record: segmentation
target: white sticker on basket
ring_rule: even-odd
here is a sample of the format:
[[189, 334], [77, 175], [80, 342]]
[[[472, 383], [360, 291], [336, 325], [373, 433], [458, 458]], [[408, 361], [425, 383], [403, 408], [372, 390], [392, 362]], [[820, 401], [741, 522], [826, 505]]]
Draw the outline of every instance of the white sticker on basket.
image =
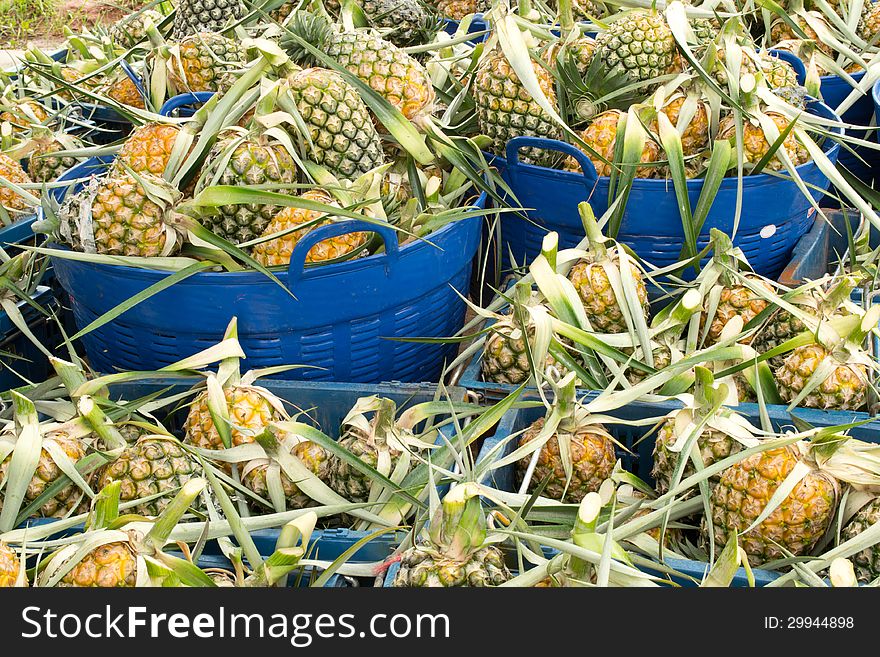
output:
[[777, 228], [774, 224], [770, 224], [763, 227], [760, 232], [760, 236], [765, 239], [772, 237], [776, 232]]

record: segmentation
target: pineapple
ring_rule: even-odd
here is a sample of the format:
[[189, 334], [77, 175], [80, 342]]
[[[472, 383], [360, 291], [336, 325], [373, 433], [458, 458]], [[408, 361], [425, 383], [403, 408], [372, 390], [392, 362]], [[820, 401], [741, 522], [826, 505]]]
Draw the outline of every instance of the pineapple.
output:
[[[277, 477], [283, 497], [283, 503], [276, 505], [275, 511], [303, 509], [319, 504], [299, 488], [296, 482], [291, 480], [276, 461], [268, 458], [248, 461], [243, 467], [241, 478], [243, 484], [257, 495], [272, 502], [272, 486], [270, 482]], [[298, 459], [321, 481], [329, 481], [331, 461], [326, 451], [317, 444], [293, 435], [285, 435], [281, 441], [282, 447]], [[253, 506], [259, 511], [259, 505], [254, 502]]]
[[[848, 299], [855, 284], [855, 279], [845, 278], [827, 292], [811, 289], [796, 295], [788, 301], [820, 322], [836, 317], [845, 317], [852, 314], [845, 304], [845, 300]], [[781, 307], [771, 315], [755, 335], [751, 345], [760, 353], [769, 351], [808, 329], [803, 320]], [[769, 363], [774, 369], [780, 367], [786, 359], [786, 353], [770, 358]]]
[[159, 516], [172, 500], [168, 493], [174, 494], [186, 482], [197, 475], [201, 470], [200, 466], [178, 441], [171, 437], [155, 435], [145, 435], [127, 447], [117, 459], [107, 464], [98, 474], [98, 488], [102, 488], [116, 481], [120, 482], [120, 497], [123, 502], [130, 502], [161, 493], [166, 495], [147, 502], [143, 502], [131, 508], [130, 512], [148, 516]]
[[71, 151], [83, 147], [82, 142], [76, 137], [63, 133], [54, 134], [47, 130], [35, 130], [33, 138], [34, 144], [29, 153], [28, 174], [32, 181], [38, 183], [52, 182], [77, 163], [77, 158], [72, 155], [66, 155], [60, 156], [55, 154], [64, 151]]
[[[690, 120], [684, 125], [679, 125], [682, 109], [688, 101], [688, 96], [680, 95], [665, 103], [659, 111], [667, 116], [671, 124], [677, 128], [680, 134], [684, 157], [694, 156], [704, 151], [709, 146], [709, 116], [706, 103], [701, 100], [696, 100], [696, 108]], [[646, 141], [646, 151], [649, 145]], [[656, 147], [654, 142], [649, 142]]]
[[[419, 443], [412, 434], [412, 424], [406, 412], [400, 419], [395, 417], [396, 409], [394, 402], [388, 399], [373, 396], [361, 398], [342, 421], [339, 445], [364, 463], [377, 470], [385, 463], [390, 465], [390, 472], [394, 471], [400, 459], [418, 447]], [[369, 500], [372, 486], [371, 478], [341, 459], [335, 458], [332, 462], [329, 474], [329, 485], [339, 495], [352, 502], [365, 502]], [[373, 411], [372, 420], [366, 416]]]
[[[601, 160], [591, 153], [586, 153], [599, 176], [610, 176], [614, 159], [614, 152], [619, 123], [625, 114], [619, 110], [613, 109], [598, 114], [580, 134], [582, 140], [603, 157], [606, 161]], [[660, 155], [660, 148], [649, 136], [645, 141], [640, 161], [644, 163], [651, 163], [657, 161]], [[572, 156], [565, 160], [564, 166], [565, 170], [577, 172], [581, 172], [581, 166]], [[651, 178], [655, 170], [651, 167], [639, 167], [636, 172], [636, 177], [643, 178]]]
[[705, 46], [717, 38], [721, 29], [721, 25], [718, 19], [697, 18], [689, 19], [689, 23], [694, 35], [697, 46]]
[[[108, 175], [96, 181], [77, 195], [78, 203], [70, 205], [66, 218], [75, 228], [71, 229], [71, 243], [81, 245], [85, 251], [113, 255], [125, 255], [146, 257], [171, 255], [179, 247], [180, 237], [170, 223], [174, 203], [181, 195], [163, 179], [148, 173], [133, 175], [128, 173], [118, 174], [112, 172]], [[83, 213], [84, 204], [90, 212]]]
[[[231, 424], [231, 447], [253, 442], [255, 435], [261, 432], [272, 422], [284, 420], [283, 407], [279, 409], [280, 402], [264, 389], [254, 386], [232, 385], [223, 389]], [[208, 405], [207, 391], [198, 396], [190, 407], [185, 423], [185, 442], [201, 449], [214, 450], [222, 450], [225, 446], [222, 438], [215, 426]]]
[[435, 510], [431, 518], [427, 541], [405, 550], [400, 556], [400, 567], [392, 583], [394, 587], [477, 587], [496, 586], [510, 579], [511, 575], [504, 562], [504, 555], [498, 547], [486, 543], [487, 533], [487, 521], [480, 502], [478, 487], [469, 483], [454, 486], [443, 500], [441, 508]]
[[[604, 333], [624, 333], [628, 331], [630, 318], [624, 311], [626, 305], [615, 290], [612, 279], [620, 285], [620, 265], [619, 246], [615, 244], [609, 249], [589, 206], [585, 201], [578, 206], [589, 240], [589, 250], [584, 258], [578, 261], [570, 270], [568, 276], [584, 305], [587, 317], [594, 330]], [[649, 311], [647, 290], [642, 273], [634, 264], [629, 264], [638, 303], [647, 318]], [[625, 290], [621, 287], [621, 293], [626, 294]]]
[[[747, 287], [734, 281], [722, 286], [717, 306], [709, 324], [704, 343], [707, 346], [715, 344], [720, 338], [725, 325], [736, 316], [741, 317], [744, 325], [748, 323], [764, 310], [770, 303], [766, 298], [756, 293]], [[773, 293], [774, 289], [766, 280], [756, 275], [746, 275], [746, 278], [767, 289], [768, 293]], [[706, 324], [709, 319], [707, 307], [701, 315], [701, 330], [705, 331]]]
[[[262, 186], [291, 184], [296, 182], [297, 166], [292, 156], [284, 144], [264, 134], [255, 134], [242, 137], [239, 133], [230, 133], [220, 137], [210, 153], [202, 175], [196, 186], [196, 192], [213, 185], [249, 186], [258, 185]], [[202, 223], [217, 235], [236, 244], [255, 239], [261, 235], [279, 210], [278, 206], [267, 204], [233, 204], [218, 207], [217, 213], [202, 217]], [[269, 191], [292, 193], [289, 189], [280, 187]]]
[[113, 26], [109, 32], [110, 38], [117, 44], [129, 47], [139, 44], [147, 38], [146, 25], [148, 21], [157, 26], [164, 20], [165, 16], [155, 9], [145, 9], [129, 16]]
[[616, 463], [615, 446], [612, 438], [605, 427], [592, 419], [576, 399], [576, 376], [571, 372], [561, 380], [556, 388], [556, 400], [545, 418], [539, 418], [519, 437], [518, 450], [532, 443], [533, 448], [516, 462], [516, 473], [519, 486], [526, 482], [527, 490], [534, 491], [542, 482], [547, 482], [542, 494], [547, 497], [565, 502], [580, 502], [587, 493], [598, 491], [602, 483], [611, 476]]
[[[87, 448], [83, 440], [60, 430], [56, 431], [48, 430], [42, 437], [42, 446], [24, 495], [24, 504], [34, 501], [52, 484], [66, 475], [55, 459], [53, 453], [64, 454], [71, 463], [76, 463], [85, 457]], [[84, 492], [76, 483], [70, 482], [42, 504], [33, 516], [49, 518], [62, 518], [77, 511], [85, 497]], [[14, 428], [10, 425], [4, 433], [0, 435], [0, 454], [6, 455], [0, 464], [0, 510], [2, 510], [6, 497], [9, 493], [8, 481], [17, 439]]]
[[245, 10], [240, 0], [178, 0], [176, 8], [176, 12], [172, 36], [174, 40], [178, 41], [190, 35], [205, 32], [221, 32], [232, 25], [241, 17]]
[[[122, 531], [109, 529], [119, 518], [119, 482], [100, 490], [87, 524], [87, 531], [48, 557], [38, 570], [38, 585], [83, 588], [129, 588], [139, 586], [161, 586], [164, 582], [163, 574], [148, 569], [145, 557], [155, 558], [167, 541], [171, 532], [205, 487], [206, 483], [203, 479], [191, 479], [184, 484], [159, 517], [154, 521], [148, 534], [144, 535], [133, 529]], [[93, 548], [82, 554], [82, 546], [86, 543]]]
[[[288, 30], [320, 49], [384, 98], [401, 112], [405, 118], [419, 125], [429, 118], [435, 108], [436, 94], [429, 75], [423, 66], [407, 53], [368, 30], [340, 31], [323, 18], [299, 11], [287, 25]], [[312, 57], [296, 42], [288, 36], [281, 39], [282, 46], [286, 47], [293, 59], [310, 61]]]
[[[696, 442], [702, 462], [702, 467], [707, 467], [751, 446], [758, 444], [755, 428], [742, 416], [722, 406], [718, 409], [718, 402], [727, 398], [727, 384], [715, 384], [710, 371], [698, 366], [694, 394], [689, 396], [685, 406], [669, 413], [658, 429], [653, 452], [653, 475], [658, 493], [662, 495], [668, 492], [675, 480], [675, 474], [687, 442], [693, 439], [694, 432], [700, 427]], [[692, 457], [686, 453], [687, 462], [678, 482], [696, 473]], [[689, 490], [682, 497], [689, 497], [695, 491]], [[712, 477], [712, 484], [718, 477]]]
[[138, 562], [135, 550], [130, 542], [118, 541], [102, 545], [91, 551], [66, 574], [58, 585], [59, 587], [92, 588], [128, 588], [136, 586]]
[[[516, 322], [512, 314], [500, 319], [492, 326], [485, 343], [481, 363], [481, 373], [484, 380], [506, 384], [519, 385], [533, 376], [527, 349], [532, 349], [534, 358], [534, 346], [528, 345], [526, 335]], [[547, 353], [543, 360], [543, 370], [553, 366], [561, 376], [567, 373], [567, 368], [556, 360], [551, 354]], [[534, 326], [528, 328], [528, 339], [534, 338]]]
[[661, 13], [649, 10], [635, 10], [610, 25], [607, 30], [597, 35], [596, 56], [604, 62], [609, 69], [617, 68], [624, 72], [631, 82], [642, 82], [649, 83], [656, 78], [666, 74], [675, 68], [677, 51], [674, 36]]
[[[492, 139], [490, 149], [494, 154], [503, 155], [508, 141], [516, 136], [531, 136], [555, 139], [561, 138], [561, 129], [530, 95], [519, 81], [508, 60], [499, 48], [482, 55], [474, 79], [473, 95], [476, 106], [479, 131]], [[551, 74], [537, 62], [533, 61], [533, 67], [542, 91], [552, 106], [557, 104], [554, 80]], [[525, 149], [523, 153], [523, 162], [547, 166], [555, 160], [555, 153], [538, 149]]]
[[444, 17], [454, 20], [462, 20], [468, 15], [487, 12], [492, 4], [486, 0], [437, 0], [436, 5], [437, 11]]
[[289, 93], [296, 105], [297, 110], [309, 131], [309, 138], [314, 147], [309, 152], [310, 159], [327, 168], [336, 178], [352, 180], [383, 164], [385, 160], [380, 139], [368, 108], [357, 91], [336, 72], [320, 68], [310, 68], [295, 72], [287, 78]]
[[372, 26], [383, 31], [384, 38], [399, 47], [413, 46], [428, 43], [433, 40], [440, 26], [437, 16], [425, 5], [419, 0], [363, 0], [362, 8], [367, 19]]
[[[19, 186], [29, 184], [33, 182], [19, 163], [19, 162], [0, 152], [0, 177]], [[24, 198], [11, 189], [5, 186], [0, 186], [0, 206], [8, 212], [13, 215], [26, 212], [30, 210], [30, 206]]]
[[[329, 223], [329, 219], [321, 220], [325, 215], [319, 212], [292, 207], [286, 207], [276, 214], [263, 232], [264, 238], [284, 231], [288, 231], [304, 224], [309, 224], [305, 227], [254, 245], [253, 253], [255, 260], [268, 267], [289, 265], [291, 255], [298, 241], [310, 231], [322, 225]], [[355, 232], [325, 239], [311, 247], [306, 257], [306, 263], [317, 263], [336, 259], [356, 252], [364, 247], [369, 239], [367, 233]], [[324, 190], [317, 188], [304, 192], [300, 198], [328, 205], [337, 205], [332, 196]]]
[[863, 11], [858, 24], [857, 30], [860, 37], [866, 41], [876, 46], [878, 41], [875, 38], [880, 30], [880, 4], [869, 0], [864, 0]]
[[[841, 535], [841, 541], [847, 541], [854, 538], [880, 521], [880, 498], [875, 497], [855, 513], [842, 530]], [[873, 545], [852, 556], [856, 572], [859, 580], [866, 583], [880, 577], [880, 546]]]
[[148, 123], [135, 129], [126, 140], [118, 154], [115, 168], [122, 162], [136, 173], [149, 173], [155, 176], [162, 176], [169, 162], [176, 141], [180, 133], [180, 128], [172, 124], [160, 123]]
[[596, 46], [596, 41], [591, 37], [586, 36], [573, 39], [570, 41], [555, 41], [550, 44], [546, 51], [546, 60], [551, 64], [558, 62], [564, 63], [566, 58], [570, 58], [574, 63], [576, 69], [582, 78], [587, 74]]
[[[784, 21], [780, 18], [772, 23], [770, 29], [770, 42], [774, 44], [784, 41], [794, 40], [802, 38]], [[808, 40], [812, 41], [822, 52], [829, 56], [833, 57], [834, 53], [833, 48], [822, 40], [817, 33], [807, 22], [802, 16], [795, 16], [793, 19], [804, 33]], [[827, 22], [821, 13], [817, 12], [809, 12], [810, 16], [828, 27]]]
[[3, 98], [0, 102], [0, 123], [9, 123], [12, 127], [13, 136], [19, 135], [30, 129], [35, 125], [43, 124], [48, 121], [49, 115], [41, 104], [33, 100], [23, 100]]
[[135, 83], [126, 73], [115, 77], [107, 82], [103, 89], [103, 93], [113, 100], [121, 104], [139, 109], [146, 109], [145, 101], [140, 91]]
[[234, 79], [235, 73], [244, 67], [247, 61], [246, 48], [237, 41], [215, 33], [201, 32], [183, 38], [177, 45], [168, 61], [169, 79], [180, 93], [190, 92], [219, 91], [226, 89]]
[[[214, 423], [207, 390], [199, 394], [191, 404], [184, 424], [185, 437], [184, 442], [204, 450], [220, 450], [254, 442], [255, 436], [266, 430], [270, 423], [285, 420], [288, 416], [280, 399], [266, 389], [254, 384], [255, 376], [251, 371], [241, 376], [239, 364], [244, 355], [241, 351], [223, 362], [220, 369], [223, 380], [216, 380], [222, 387], [229, 423], [221, 435]], [[237, 317], [230, 321], [224, 336], [225, 340], [237, 338]], [[215, 409], [214, 413], [221, 413], [223, 409]]]
[[[771, 448], [749, 456], [722, 472], [718, 483], [711, 492], [710, 507], [716, 545], [724, 545], [733, 532], [739, 533], [738, 540], [752, 564], [757, 565], [786, 557], [788, 552], [798, 556], [809, 554], [828, 528], [835, 514], [840, 488], [838, 480], [817, 464], [816, 456], [808, 443], [801, 441], [787, 446]], [[758, 526], [743, 534], [762, 513], [779, 487], [799, 464], [809, 470], [783, 501]]]
[[[582, 424], [572, 423], [571, 426], [560, 427], [541, 448], [539, 457], [528, 487], [531, 493], [547, 476], [551, 477], [541, 495], [567, 502], [578, 502], [589, 492], [595, 492], [612, 473], [616, 460], [613, 442], [605, 427], [599, 424]], [[519, 448], [541, 437], [545, 424], [545, 418], [540, 418], [529, 427], [519, 440]], [[573, 469], [570, 480], [566, 475], [559, 441], [566, 441]], [[524, 479], [532, 458], [531, 453], [516, 463], [517, 480], [520, 484]]]
[[15, 587], [18, 581], [20, 570], [20, 562], [17, 553], [11, 547], [0, 541], [0, 588], [6, 588]]
[[[572, 0], [572, 9], [575, 19], [579, 21], [584, 21], [592, 19], [601, 19], [605, 17], [609, 14], [609, 10], [605, 4], [598, 0]], [[550, 5], [551, 7], [559, 3], [551, 2]]]
[[785, 402], [791, 402], [799, 397], [820, 367], [830, 367], [824, 378], [800, 400], [799, 405], [812, 408], [842, 410], [864, 410], [869, 383], [865, 364], [856, 360], [850, 360], [846, 351], [831, 350], [818, 343], [799, 347], [792, 351], [774, 373], [780, 395]]
[[781, 89], [799, 86], [797, 75], [791, 64], [769, 53], [762, 51], [759, 55], [762, 73], [767, 84], [772, 89]]

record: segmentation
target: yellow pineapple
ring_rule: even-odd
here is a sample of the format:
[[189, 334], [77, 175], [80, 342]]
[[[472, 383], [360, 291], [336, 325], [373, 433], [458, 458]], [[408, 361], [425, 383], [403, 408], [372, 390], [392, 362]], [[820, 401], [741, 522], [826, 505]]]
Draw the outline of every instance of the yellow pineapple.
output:
[[[299, 240], [303, 238], [307, 232], [330, 222], [330, 219], [320, 220], [327, 215], [319, 212], [291, 207], [286, 207], [276, 214], [263, 233], [264, 237], [285, 231], [292, 231], [282, 236], [273, 238], [255, 245], [252, 250], [256, 260], [267, 267], [288, 265], [292, 252]], [[306, 258], [306, 263], [316, 263], [334, 259], [347, 255], [360, 249], [367, 243], [368, 235], [362, 232], [356, 232], [326, 239], [314, 245], [309, 251]], [[331, 195], [320, 188], [304, 192], [301, 198], [328, 205], [338, 206]], [[291, 230], [303, 224], [310, 224], [298, 230]]]

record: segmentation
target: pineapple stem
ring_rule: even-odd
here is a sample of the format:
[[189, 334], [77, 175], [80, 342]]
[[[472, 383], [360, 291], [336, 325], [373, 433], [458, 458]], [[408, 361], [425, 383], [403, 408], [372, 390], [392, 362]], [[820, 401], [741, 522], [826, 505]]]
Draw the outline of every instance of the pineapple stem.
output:
[[559, 21], [561, 34], [561, 38], [564, 39], [569, 33], [575, 29], [575, 23], [572, 8], [572, 0], [558, 0], [559, 14]]
[[121, 481], [114, 481], [103, 488], [96, 497], [92, 514], [89, 519], [89, 529], [101, 529], [109, 527], [119, 516], [119, 502], [121, 486]]
[[607, 253], [605, 245], [605, 238], [601, 231], [592, 209], [588, 202], [584, 201], [578, 204], [579, 214], [587, 237], [589, 242], [591, 252], [600, 260], [605, 258]]
[[552, 270], [556, 272], [557, 266], [558, 240], [558, 234], [555, 232], [549, 232], [544, 238], [542, 242], [542, 254], [547, 260]]
[[95, 404], [91, 397], [85, 395], [77, 400], [77, 406], [81, 414], [86, 420], [94, 432], [103, 440], [108, 451], [114, 452], [124, 450], [127, 444], [124, 438], [106, 416], [97, 404]]
[[429, 533], [432, 542], [452, 558], [463, 559], [481, 547], [487, 537], [487, 523], [479, 496], [479, 488], [471, 482], [456, 485], [447, 495], [442, 502], [441, 513], [435, 514], [431, 521]]

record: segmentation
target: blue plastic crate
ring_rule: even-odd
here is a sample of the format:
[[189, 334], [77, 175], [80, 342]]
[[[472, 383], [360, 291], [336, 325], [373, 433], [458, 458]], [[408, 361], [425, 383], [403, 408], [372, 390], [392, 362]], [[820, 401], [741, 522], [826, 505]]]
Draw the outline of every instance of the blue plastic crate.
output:
[[[312, 568], [307, 568], [300, 571], [293, 571], [288, 577], [288, 587], [307, 588], [311, 580], [320, 576], [320, 572]], [[197, 563], [199, 567], [203, 569], [210, 568], [217, 568], [227, 570], [233, 570], [233, 565], [226, 557], [220, 554], [202, 554]], [[350, 579], [334, 573], [322, 588], [348, 588], [357, 585]], [[171, 552], [176, 556], [183, 558], [183, 554]]]
[[[25, 379], [32, 382], [44, 381], [52, 370], [45, 355], [13, 323], [5, 312], [0, 311], [0, 392], [26, 385]], [[53, 342], [58, 336], [54, 319], [43, 315], [23, 301], [18, 305], [27, 324], [33, 334], [43, 345], [51, 350], [56, 346]], [[50, 289], [42, 286], [32, 298], [49, 311], [55, 306], [55, 300]]]
[[[300, 420], [312, 423], [333, 438], [337, 438], [341, 422], [359, 398], [372, 395], [389, 398], [397, 404], [399, 410], [434, 399], [437, 385], [389, 383], [374, 385], [335, 383], [298, 382], [281, 380], [261, 379], [259, 384], [296, 408], [308, 412]], [[314, 558], [332, 561], [371, 532], [350, 530], [342, 527], [317, 530], [313, 537], [315, 544]], [[182, 381], [178, 379], [153, 379], [144, 382], [112, 385], [110, 389], [111, 398], [115, 400], [133, 400], [168, 387], [169, 395], [186, 391], [201, 379]], [[351, 562], [379, 562], [389, 555], [403, 538], [399, 533], [379, 536], [363, 546], [352, 556]], [[274, 550], [281, 529], [254, 530], [251, 535], [261, 554], [268, 557]], [[167, 417], [156, 414], [168, 429], [181, 436], [186, 410], [182, 409]], [[463, 401], [465, 392], [462, 388], [447, 387], [451, 400]]]
[[10, 224], [0, 228], [0, 248], [3, 248], [10, 255], [14, 255], [17, 251], [16, 246], [27, 242], [29, 243], [34, 241], [35, 237], [33, 230], [33, 225], [36, 219], [36, 215], [26, 217], [22, 218]]
[[[816, 280], [828, 274], [834, 274], [839, 270], [841, 262], [845, 262], [848, 257], [848, 245], [847, 222], [854, 236], [862, 225], [869, 230], [869, 246], [873, 249], [880, 246], [880, 233], [869, 222], [865, 221], [859, 211], [854, 209], [843, 209], [832, 211], [826, 211], [828, 221], [817, 216], [813, 227], [809, 233], [802, 238], [792, 255], [792, 260], [780, 276], [779, 282], [787, 287], [796, 287], [809, 280]], [[855, 288], [850, 296], [855, 303], [861, 303], [863, 296], [863, 288]]]
[[[604, 414], [621, 420], [622, 424], [608, 424], [606, 428], [618, 442], [629, 450], [617, 449], [618, 456], [624, 468], [648, 483], [653, 484], [651, 473], [653, 462], [654, 435], [645, 438], [652, 427], [629, 426], [626, 422], [662, 417], [672, 410], [681, 406], [680, 402], [650, 403], [637, 401]], [[494, 436], [486, 440], [478, 457], [478, 462], [488, 458], [490, 452], [509, 436], [519, 433], [545, 414], [543, 406], [511, 410], [501, 420]], [[486, 483], [500, 490], [517, 491], [514, 463], [487, 474]], [[831, 413], [809, 409], [798, 409], [794, 415], [816, 426], [828, 426], [849, 421], [839, 416], [833, 417]], [[707, 564], [695, 561], [677, 559], [666, 563], [672, 568], [699, 581], [707, 571]], [[871, 442], [880, 443], [880, 421], [875, 421], [851, 431], [852, 436]], [[791, 425], [790, 417], [783, 407], [771, 406], [768, 410], [769, 417], [776, 430]], [[756, 426], [760, 426], [757, 404], [743, 404], [735, 409]], [[779, 577], [779, 573], [754, 568], [756, 585], [763, 585]], [[517, 441], [511, 439], [495, 457], [500, 458], [513, 452]], [[732, 586], [748, 586], [744, 570], [740, 569], [733, 582]], [[846, 413], [850, 420], [867, 417], [865, 413]], [[680, 584], [693, 584], [685, 580], [675, 579]]]

